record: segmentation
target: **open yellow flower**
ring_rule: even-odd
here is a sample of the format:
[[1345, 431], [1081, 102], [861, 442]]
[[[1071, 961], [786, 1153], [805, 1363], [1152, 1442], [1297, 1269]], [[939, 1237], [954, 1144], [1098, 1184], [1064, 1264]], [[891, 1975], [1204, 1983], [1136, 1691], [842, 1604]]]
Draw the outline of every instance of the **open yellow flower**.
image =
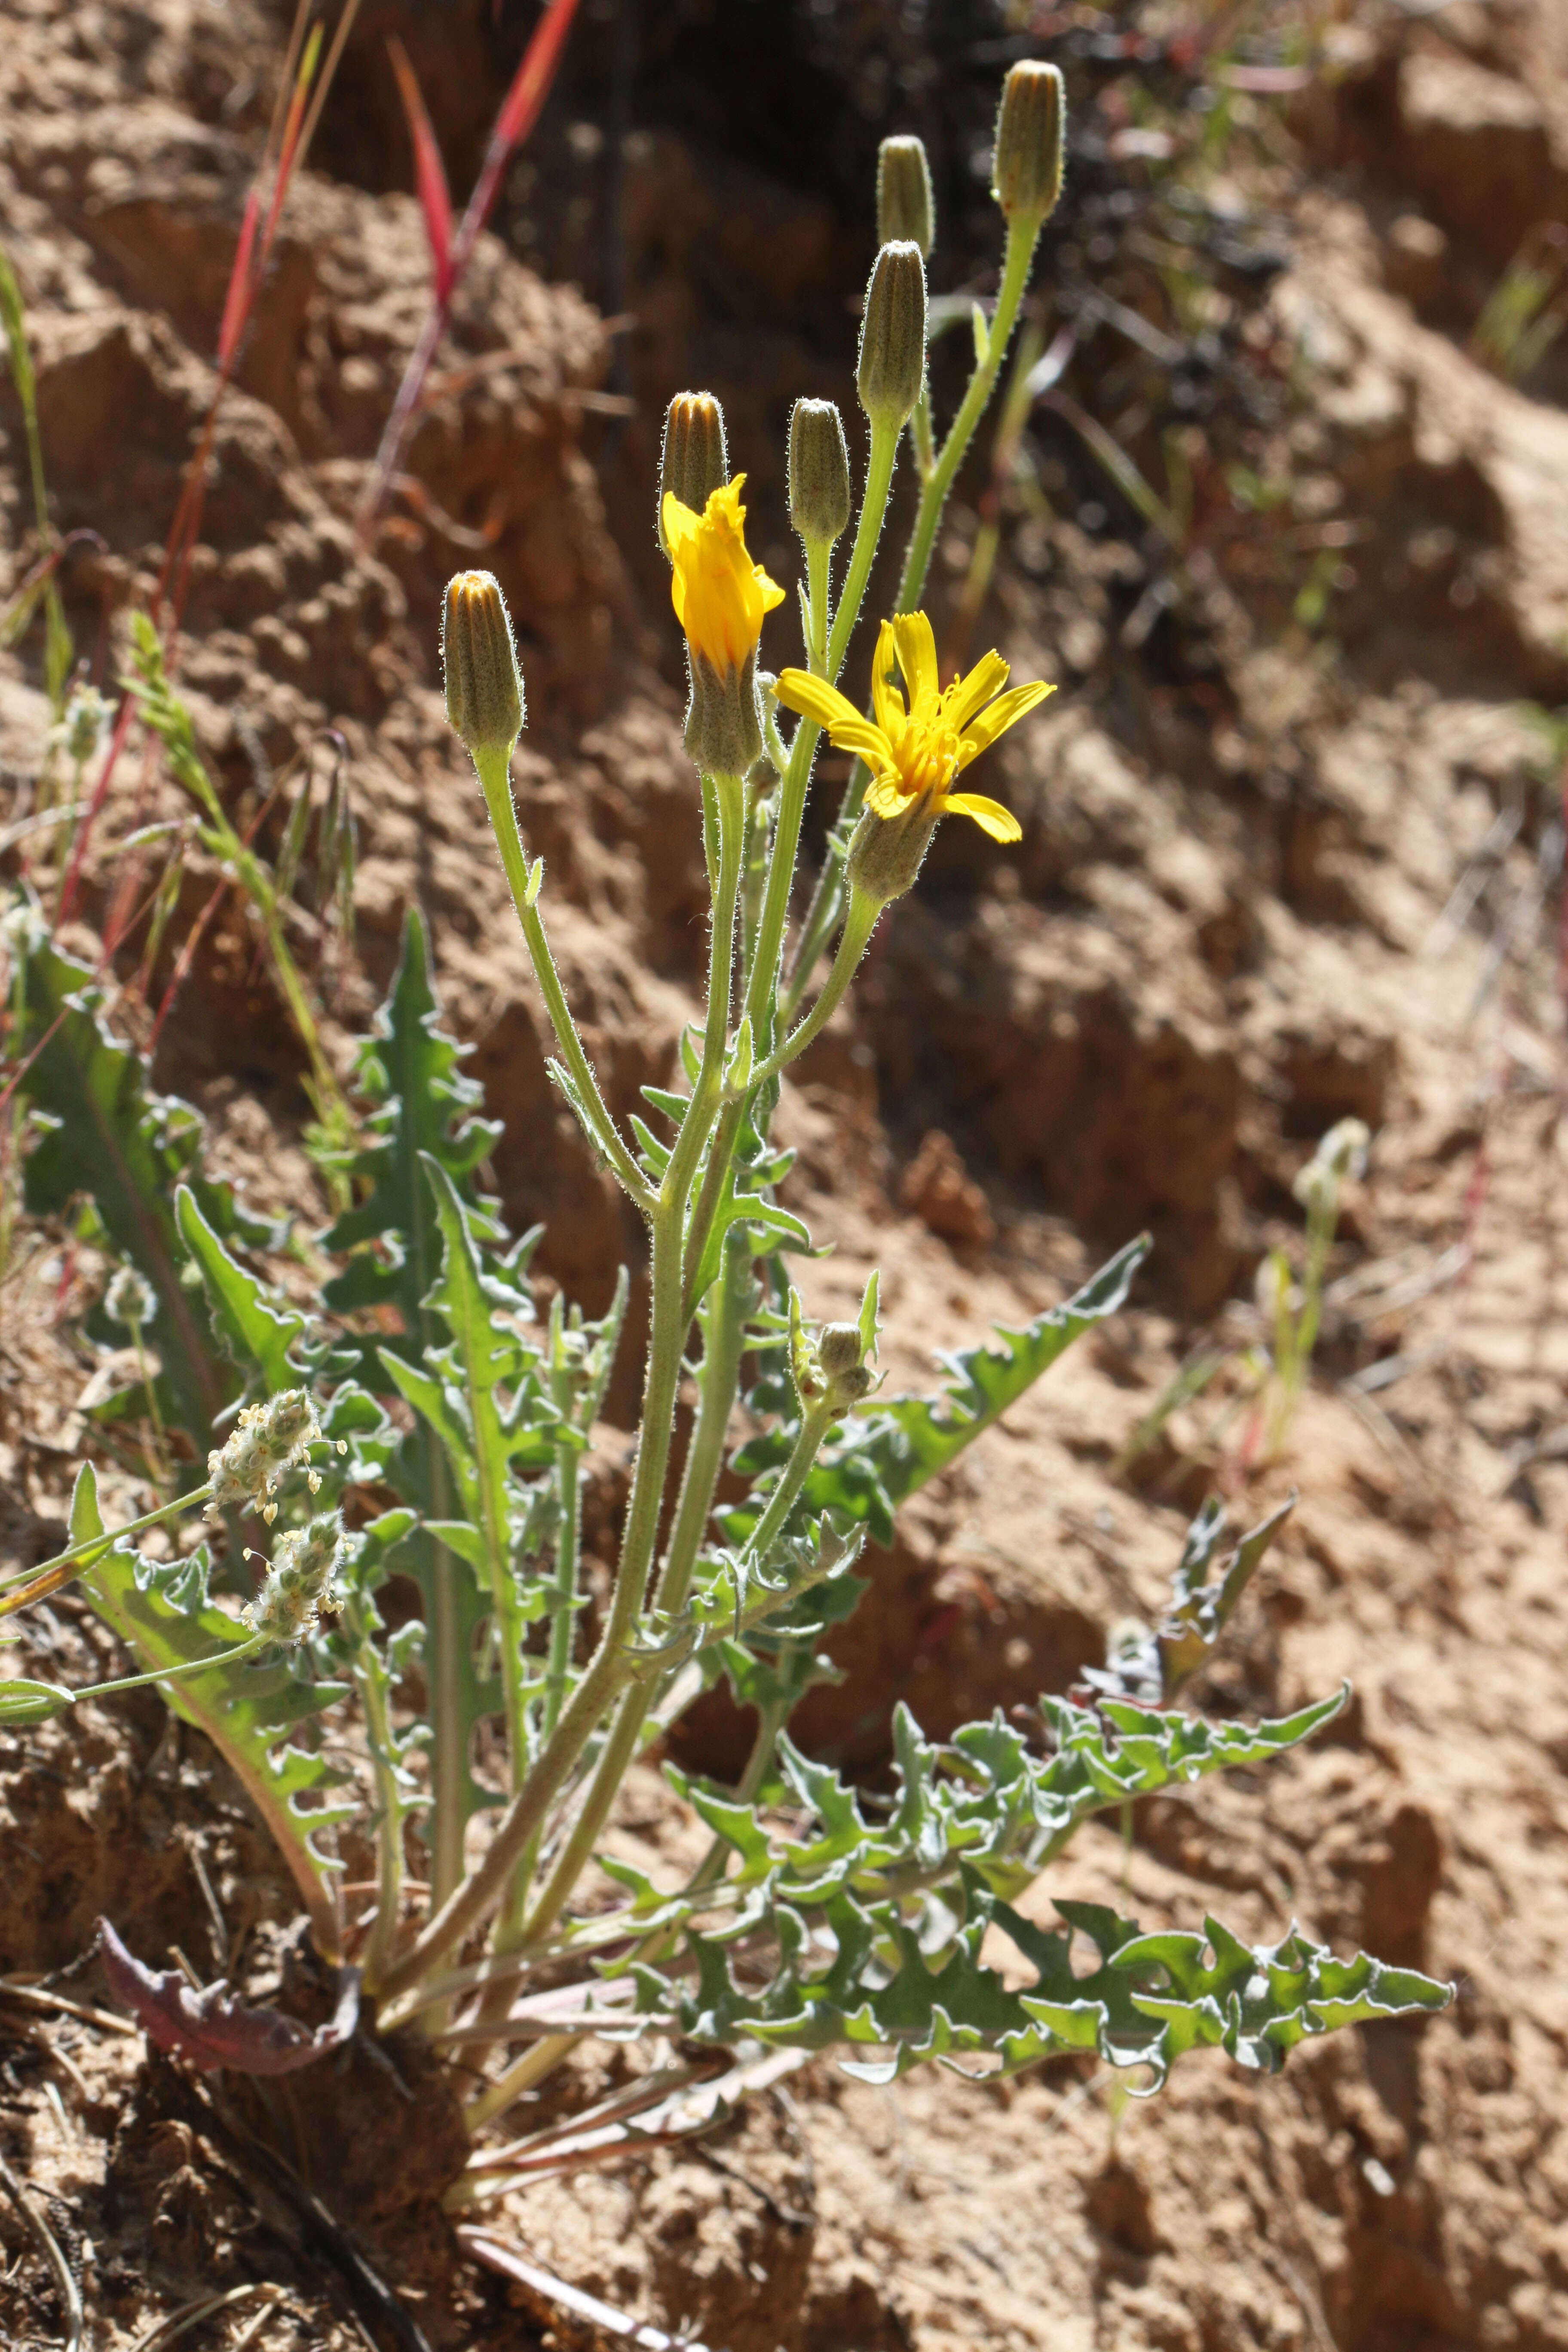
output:
[[763, 616], [783, 601], [784, 593], [749, 555], [744, 540], [745, 509], [740, 497], [745, 477], [742, 475], [711, 492], [700, 515], [667, 491], [662, 509], [664, 533], [672, 564], [672, 602], [693, 656], [705, 660], [721, 677], [740, 670], [757, 647]]
[[[826, 681], [795, 667], [783, 671], [775, 687], [779, 700], [823, 726], [836, 746], [860, 755], [872, 772], [864, 804], [881, 819], [900, 818], [921, 801], [931, 821], [950, 813], [965, 814], [998, 842], [1017, 842], [1022, 829], [1009, 809], [984, 795], [951, 790], [955, 778], [1002, 734], [1055, 689], [1047, 683], [1035, 683], [1003, 692], [1010, 667], [995, 651], [989, 653], [962, 679], [942, 691], [932, 628], [923, 613], [898, 615], [880, 625], [872, 678], [873, 723]], [[909, 705], [892, 680], [895, 661], [905, 681]]]

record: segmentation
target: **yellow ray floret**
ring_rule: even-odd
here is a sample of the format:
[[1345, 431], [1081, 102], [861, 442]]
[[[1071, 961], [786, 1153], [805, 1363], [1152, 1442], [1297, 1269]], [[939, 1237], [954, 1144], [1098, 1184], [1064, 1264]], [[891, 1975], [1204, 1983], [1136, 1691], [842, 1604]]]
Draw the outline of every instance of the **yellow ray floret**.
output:
[[711, 493], [700, 515], [667, 492], [662, 508], [664, 532], [673, 567], [672, 597], [675, 613], [694, 655], [703, 657], [721, 675], [740, 669], [757, 648], [763, 615], [782, 602], [784, 593], [749, 555], [744, 540], [745, 510], [740, 496], [745, 478], [742, 474]]
[[[933, 634], [928, 617], [919, 613], [896, 616], [881, 625], [873, 669], [872, 699], [875, 719], [870, 721], [826, 681], [794, 667], [782, 672], [777, 683], [778, 699], [824, 727], [835, 746], [859, 754], [872, 772], [865, 804], [881, 818], [893, 818], [923, 795], [933, 815], [965, 814], [998, 842], [1017, 842], [1022, 831], [1012, 812], [984, 795], [951, 790], [959, 773], [1015, 723], [1055, 689], [1042, 682], [1004, 691], [1009, 667], [994, 650], [944, 692], [940, 686]], [[905, 693], [892, 682], [895, 664], [904, 681]]]

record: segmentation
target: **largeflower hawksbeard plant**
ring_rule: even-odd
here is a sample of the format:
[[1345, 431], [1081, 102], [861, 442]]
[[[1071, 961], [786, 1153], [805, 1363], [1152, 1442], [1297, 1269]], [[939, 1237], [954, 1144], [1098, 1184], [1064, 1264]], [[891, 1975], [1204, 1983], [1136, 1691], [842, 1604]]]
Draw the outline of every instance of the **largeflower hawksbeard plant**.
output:
[[[595, 2107], [595, 2147], [700, 2127], [750, 2087], [822, 2051], [879, 2080], [928, 2058], [999, 2072], [1088, 2051], [1146, 2092], [1198, 2045], [1270, 2069], [1296, 2042], [1347, 2022], [1442, 2005], [1445, 1988], [1296, 1934], [1249, 1949], [1216, 1922], [1174, 1934], [1064, 1899], [1053, 1931], [1017, 1906], [1084, 1821], [1155, 1790], [1279, 1754], [1331, 1718], [1342, 1691], [1273, 1722], [1210, 1724], [1173, 1703], [1240, 1603], [1282, 1514], [1224, 1549], [1217, 1507], [1194, 1524], [1166, 1614], [1024, 1729], [997, 1717], [932, 1742], [903, 1706], [888, 1727], [899, 1794], [875, 1805], [790, 1741], [791, 1713], [828, 1667], [820, 1643], [852, 1613], [900, 1505], [976, 1440], [1086, 1328], [1120, 1307], [1148, 1244], [1134, 1240], [1071, 1300], [955, 1358], [934, 1395], [880, 1397], [877, 1276], [854, 1319], [814, 1328], [789, 1274], [812, 1236], [778, 1193], [791, 1158], [771, 1138], [782, 1076], [844, 999], [877, 920], [914, 882], [936, 824], [962, 814], [1004, 845], [1022, 837], [1011, 810], [966, 785], [973, 763], [1050, 693], [991, 653], [946, 688], [922, 595], [938, 517], [997, 378], [1062, 167], [1062, 91], [1054, 68], [1024, 64], [1006, 79], [994, 179], [1006, 229], [1000, 282], [959, 413], [939, 443], [928, 393], [925, 261], [934, 233], [929, 172], [916, 141], [892, 142], [879, 181], [883, 240], [868, 289], [857, 378], [868, 449], [858, 498], [838, 410], [803, 399], [790, 419], [789, 510], [802, 547], [802, 659], [769, 682], [757, 655], [784, 593], [752, 559], [718, 402], [693, 392], [670, 405], [657, 516], [690, 672], [685, 724], [711, 895], [706, 1002], [670, 1072], [635, 1114], [606, 1100], [556, 971], [510, 773], [526, 702], [501, 585], [478, 571], [449, 583], [442, 645], [448, 719], [471, 756], [557, 1050], [551, 1076], [646, 1227], [648, 1311], [640, 1422], [612, 1581], [589, 1639], [581, 1558], [580, 1470], [621, 1339], [628, 1276], [597, 1323], [557, 1299], [542, 1327], [527, 1276], [533, 1236], [513, 1242], [476, 1177], [494, 1138], [439, 1022], [423, 926], [411, 918], [395, 985], [360, 1059], [363, 1139], [341, 1170], [352, 1203], [320, 1240], [332, 1270], [309, 1315], [267, 1289], [237, 1256], [237, 1220], [214, 1186], [178, 1193], [163, 1265], [183, 1256], [209, 1303], [238, 1421], [211, 1451], [208, 1479], [110, 1536], [84, 1469], [65, 1553], [0, 1599], [0, 1615], [72, 1580], [232, 1764], [280, 1842], [325, 1954], [358, 1967], [380, 2031], [418, 2029], [463, 2064], [470, 2158], [447, 2196], [458, 2210], [574, 2159], [558, 2125], [531, 2130], [530, 2098], [595, 2036], [662, 2053], [658, 2103], [640, 2076]], [[704, 1687], [723, 1680], [754, 1726], [750, 1757], [733, 1789], [669, 1774], [711, 1840], [695, 1870], [660, 1877], [602, 1852], [626, 1776]], [[374, 1905], [348, 1925], [331, 1824], [354, 1804], [301, 1727], [338, 1708], [350, 1689], [377, 1866]], [[130, 1537], [205, 1504], [233, 1568], [250, 1533], [272, 1545], [243, 1641], [206, 1589], [205, 1559], [138, 1556]], [[878, 625], [867, 709], [839, 689], [902, 449], [917, 474], [916, 516], [890, 616]], [[799, 893], [802, 822], [821, 735], [856, 759], [822, 869]], [[28, 1018], [45, 1022], [74, 985], [56, 950], [26, 933]], [[191, 1319], [187, 1280], [167, 1294], [134, 1307], [154, 1346]], [[13, 1683], [0, 1703], [13, 1721], [64, 1711], [79, 1693]], [[389, 1633], [376, 1597], [394, 1573], [415, 1580], [422, 1616]], [[678, 1475], [671, 1443], [683, 1375], [695, 1405]], [[471, 1767], [482, 1725], [500, 1786], [481, 1790]], [[699, 2101], [694, 2043], [725, 2053]]]

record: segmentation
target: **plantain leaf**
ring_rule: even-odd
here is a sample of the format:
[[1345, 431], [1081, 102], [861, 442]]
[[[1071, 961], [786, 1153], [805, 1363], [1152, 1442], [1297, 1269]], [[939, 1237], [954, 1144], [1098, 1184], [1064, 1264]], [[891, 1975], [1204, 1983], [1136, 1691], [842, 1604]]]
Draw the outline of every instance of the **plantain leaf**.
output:
[[309, 1328], [303, 1314], [273, 1301], [279, 1297], [237, 1264], [205, 1216], [189, 1184], [180, 1184], [174, 1198], [178, 1232], [201, 1276], [216, 1329], [229, 1357], [269, 1395], [299, 1383], [301, 1370], [289, 1361], [289, 1350]]
[[[322, 1756], [289, 1743], [289, 1733], [321, 1708], [347, 1695], [344, 1683], [311, 1682], [289, 1655], [280, 1654], [171, 1680], [162, 1692], [174, 1712], [205, 1734], [232, 1768], [290, 1868], [310, 1915], [318, 1947], [326, 1958], [341, 1958], [341, 1919], [333, 1876], [337, 1864], [314, 1845], [318, 1832], [355, 1809], [330, 1793], [343, 1777]], [[150, 1673], [191, 1665], [235, 1640], [235, 1621], [208, 1599], [208, 1555], [205, 1545], [188, 1559], [158, 1562], [118, 1546], [82, 1576], [81, 1588], [93, 1608]], [[79, 1480], [70, 1525], [73, 1542], [104, 1532], [95, 1497]]]
[[389, 997], [379, 1010], [356, 1065], [360, 1090], [372, 1107], [364, 1123], [370, 1139], [341, 1161], [344, 1172], [367, 1188], [364, 1197], [337, 1219], [321, 1239], [330, 1251], [353, 1254], [346, 1269], [324, 1286], [323, 1301], [337, 1311], [395, 1309], [401, 1329], [381, 1329], [360, 1374], [366, 1386], [385, 1388], [374, 1356], [392, 1352], [417, 1364], [437, 1334], [425, 1303], [439, 1275], [442, 1251], [435, 1204], [420, 1164], [422, 1154], [435, 1158], [457, 1187], [486, 1239], [499, 1232], [491, 1202], [479, 1197], [471, 1178], [500, 1132], [500, 1126], [475, 1116], [483, 1090], [460, 1072], [468, 1051], [440, 1027], [440, 1008], [432, 982], [427, 931], [416, 908], [405, 916], [401, 956]]
[[36, 909], [25, 905], [13, 913], [8, 931], [17, 969], [17, 1023], [11, 1047], [24, 1071], [20, 1090], [33, 1110], [34, 1139], [24, 1166], [24, 1197], [31, 1214], [62, 1214], [83, 1194], [93, 1202], [108, 1248], [140, 1269], [156, 1295], [157, 1311], [147, 1330], [161, 1360], [167, 1408], [204, 1458], [212, 1427], [238, 1391], [234, 1370], [215, 1344], [197, 1300], [180, 1279], [184, 1249], [175, 1221], [174, 1196], [182, 1183], [190, 1190], [206, 1226], [221, 1238], [274, 1245], [280, 1229], [246, 1214], [227, 1187], [203, 1178], [198, 1165], [205, 1122], [191, 1106], [152, 1090], [141, 1055], [113, 1036], [100, 1017], [104, 993], [88, 967], [65, 955], [52, 943]]

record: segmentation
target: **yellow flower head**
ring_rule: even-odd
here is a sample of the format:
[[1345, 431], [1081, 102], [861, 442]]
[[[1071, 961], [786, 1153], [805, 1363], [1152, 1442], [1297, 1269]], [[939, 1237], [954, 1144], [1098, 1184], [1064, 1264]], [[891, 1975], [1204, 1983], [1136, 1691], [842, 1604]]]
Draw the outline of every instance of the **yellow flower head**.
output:
[[712, 491], [701, 514], [683, 505], [671, 491], [665, 494], [662, 509], [664, 533], [673, 567], [672, 597], [675, 612], [694, 656], [704, 659], [720, 677], [740, 670], [757, 648], [763, 615], [781, 603], [784, 593], [750, 557], [744, 541], [745, 509], [740, 499], [744, 475]]
[[[900, 816], [921, 801], [932, 820], [952, 812], [966, 814], [998, 842], [1020, 840], [1022, 829], [1010, 811], [986, 796], [951, 790], [957, 775], [1005, 730], [1055, 689], [1039, 682], [1004, 692], [1009, 666], [993, 650], [965, 677], [941, 690], [933, 634], [928, 617], [917, 612], [881, 624], [873, 671], [874, 724], [826, 681], [800, 669], [784, 669], [777, 682], [778, 699], [825, 727], [834, 745], [858, 754], [872, 772], [865, 805], [883, 820]], [[904, 679], [909, 703], [892, 681], [895, 662]]]

